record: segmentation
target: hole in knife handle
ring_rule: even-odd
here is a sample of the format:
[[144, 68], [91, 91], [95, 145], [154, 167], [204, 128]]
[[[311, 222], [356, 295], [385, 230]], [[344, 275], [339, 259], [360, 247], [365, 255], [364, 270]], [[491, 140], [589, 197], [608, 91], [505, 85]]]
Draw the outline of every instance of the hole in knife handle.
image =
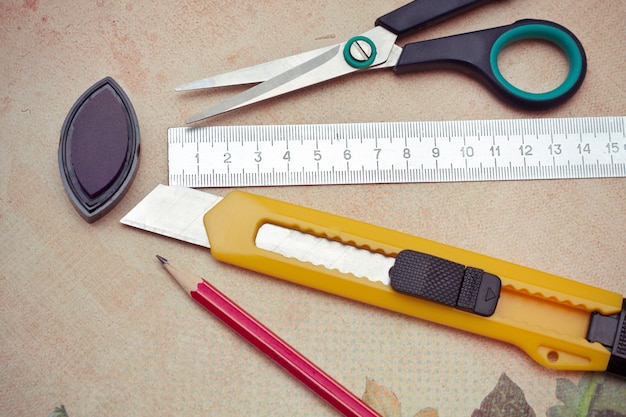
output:
[[566, 366], [570, 367], [573, 366], [583, 367], [587, 365], [591, 362], [590, 358], [566, 352], [561, 350], [546, 346], [538, 346], [538, 354], [545, 359], [546, 363], [552, 366]]
[[324, 267], [331, 270], [337, 270], [345, 274], [351, 274], [358, 278], [365, 278], [371, 281], [389, 285], [389, 270], [393, 265], [395, 261], [394, 257], [387, 256], [379, 251], [374, 251], [369, 248], [358, 247], [354, 242], [345, 242], [326, 236], [322, 237], [309, 233], [268, 223], [264, 223], [259, 229], [255, 239], [255, 244], [258, 248], [276, 253], [302, 262]]
[[555, 363], [559, 360], [559, 356], [558, 352], [554, 351], [549, 351], [547, 354], [547, 358], [549, 362], [554, 363]]

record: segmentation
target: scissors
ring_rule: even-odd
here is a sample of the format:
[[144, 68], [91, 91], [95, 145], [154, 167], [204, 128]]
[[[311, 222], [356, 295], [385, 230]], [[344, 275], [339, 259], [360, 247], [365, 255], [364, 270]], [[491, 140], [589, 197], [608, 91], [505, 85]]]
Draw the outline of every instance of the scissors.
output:
[[[563, 103], [576, 93], [583, 81], [586, 73], [586, 56], [580, 41], [566, 28], [554, 22], [532, 19], [524, 19], [508, 25], [435, 39], [406, 44], [402, 48], [395, 43], [398, 38], [469, 10], [491, 0], [416, 0], [377, 19], [374, 28], [360, 35], [355, 36], [342, 43], [199, 80], [177, 87], [176, 92], [255, 83], [259, 84], [188, 119], [185, 123], [194, 123], [239, 108], [351, 73], [367, 70], [390, 68], [397, 74], [441, 68], [459, 70], [477, 79], [499, 97], [510, 104], [527, 109], [547, 109]], [[529, 39], [548, 41], [561, 49], [569, 61], [569, 71], [564, 81], [556, 88], [548, 92], [536, 93], [525, 91], [514, 86], [502, 75], [497, 62], [500, 53], [508, 44]]]

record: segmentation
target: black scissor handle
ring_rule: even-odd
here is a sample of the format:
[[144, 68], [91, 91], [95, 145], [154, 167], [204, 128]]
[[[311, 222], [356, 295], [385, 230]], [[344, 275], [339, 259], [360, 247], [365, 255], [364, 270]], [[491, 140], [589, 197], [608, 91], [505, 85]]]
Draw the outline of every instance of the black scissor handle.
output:
[[436, 24], [442, 21], [468, 11], [492, 0], [415, 0], [385, 15], [378, 18], [375, 23], [376, 26], [381, 26], [399, 36], [403, 36]]
[[[478, 79], [500, 97], [513, 105], [531, 109], [546, 109], [563, 103], [576, 93], [585, 78], [587, 64], [584, 50], [580, 42], [573, 33], [561, 25], [546, 20], [524, 19], [509, 25], [436, 39], [413, 43], [405, 45], [394, 71], [399, 74], [417, 71], [446, 68], [460, 70]], [[532, 93], [517, 88], [504, 78], [498, 66], [497, 59], [501, 51], [508, 45], [515, 42], [530, 39], [545, 40], [559, 47], [565, 54], [569, 62], [569, 73], [561, 85], [550, 91], [542, 93]]]

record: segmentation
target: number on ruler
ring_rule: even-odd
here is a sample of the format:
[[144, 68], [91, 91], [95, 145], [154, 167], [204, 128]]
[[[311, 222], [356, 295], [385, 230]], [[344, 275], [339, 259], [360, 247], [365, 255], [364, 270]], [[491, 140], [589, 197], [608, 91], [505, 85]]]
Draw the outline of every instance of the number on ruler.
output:
[[561, 146], [561, 144], [556, 143], [554, 144], [550, 144], [548, 147], [549, 151], [551, 155], [561, 155], [562, 151]]
[[522, 156], [532, 156], [533, 154], [533, 149], [531, 145], [521, 145], [519, 148], [519, 150]]
[[472, 146], [468, 146], [466, 147], [462, 147], [461, 149], [461, 153], [464, 158], [472, 158], [474, 155], [474, 149]]
[[587, 144], [579, 144], [578, 143], [577, 148], [580, 154], [586, 153], [589, 154], [591, 153], [591, 147], [589, 143], [585, 143]]
[[610, 142], [606, 145], [608, 153], [618, 153], [620, 150], [619, 144], [614, 142]]

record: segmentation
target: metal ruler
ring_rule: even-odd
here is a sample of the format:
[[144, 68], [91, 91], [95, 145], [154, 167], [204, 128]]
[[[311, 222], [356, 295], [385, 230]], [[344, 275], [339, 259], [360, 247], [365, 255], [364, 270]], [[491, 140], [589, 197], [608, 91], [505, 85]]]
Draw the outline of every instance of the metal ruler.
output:
[[612, 117], [527, 119], [329, 124], [180, 127], [168, 129], [169, 184], [190, 187], [232, 187], [331, 184], [479, 181], [618, 177], [626, 176], [626, 116]]

